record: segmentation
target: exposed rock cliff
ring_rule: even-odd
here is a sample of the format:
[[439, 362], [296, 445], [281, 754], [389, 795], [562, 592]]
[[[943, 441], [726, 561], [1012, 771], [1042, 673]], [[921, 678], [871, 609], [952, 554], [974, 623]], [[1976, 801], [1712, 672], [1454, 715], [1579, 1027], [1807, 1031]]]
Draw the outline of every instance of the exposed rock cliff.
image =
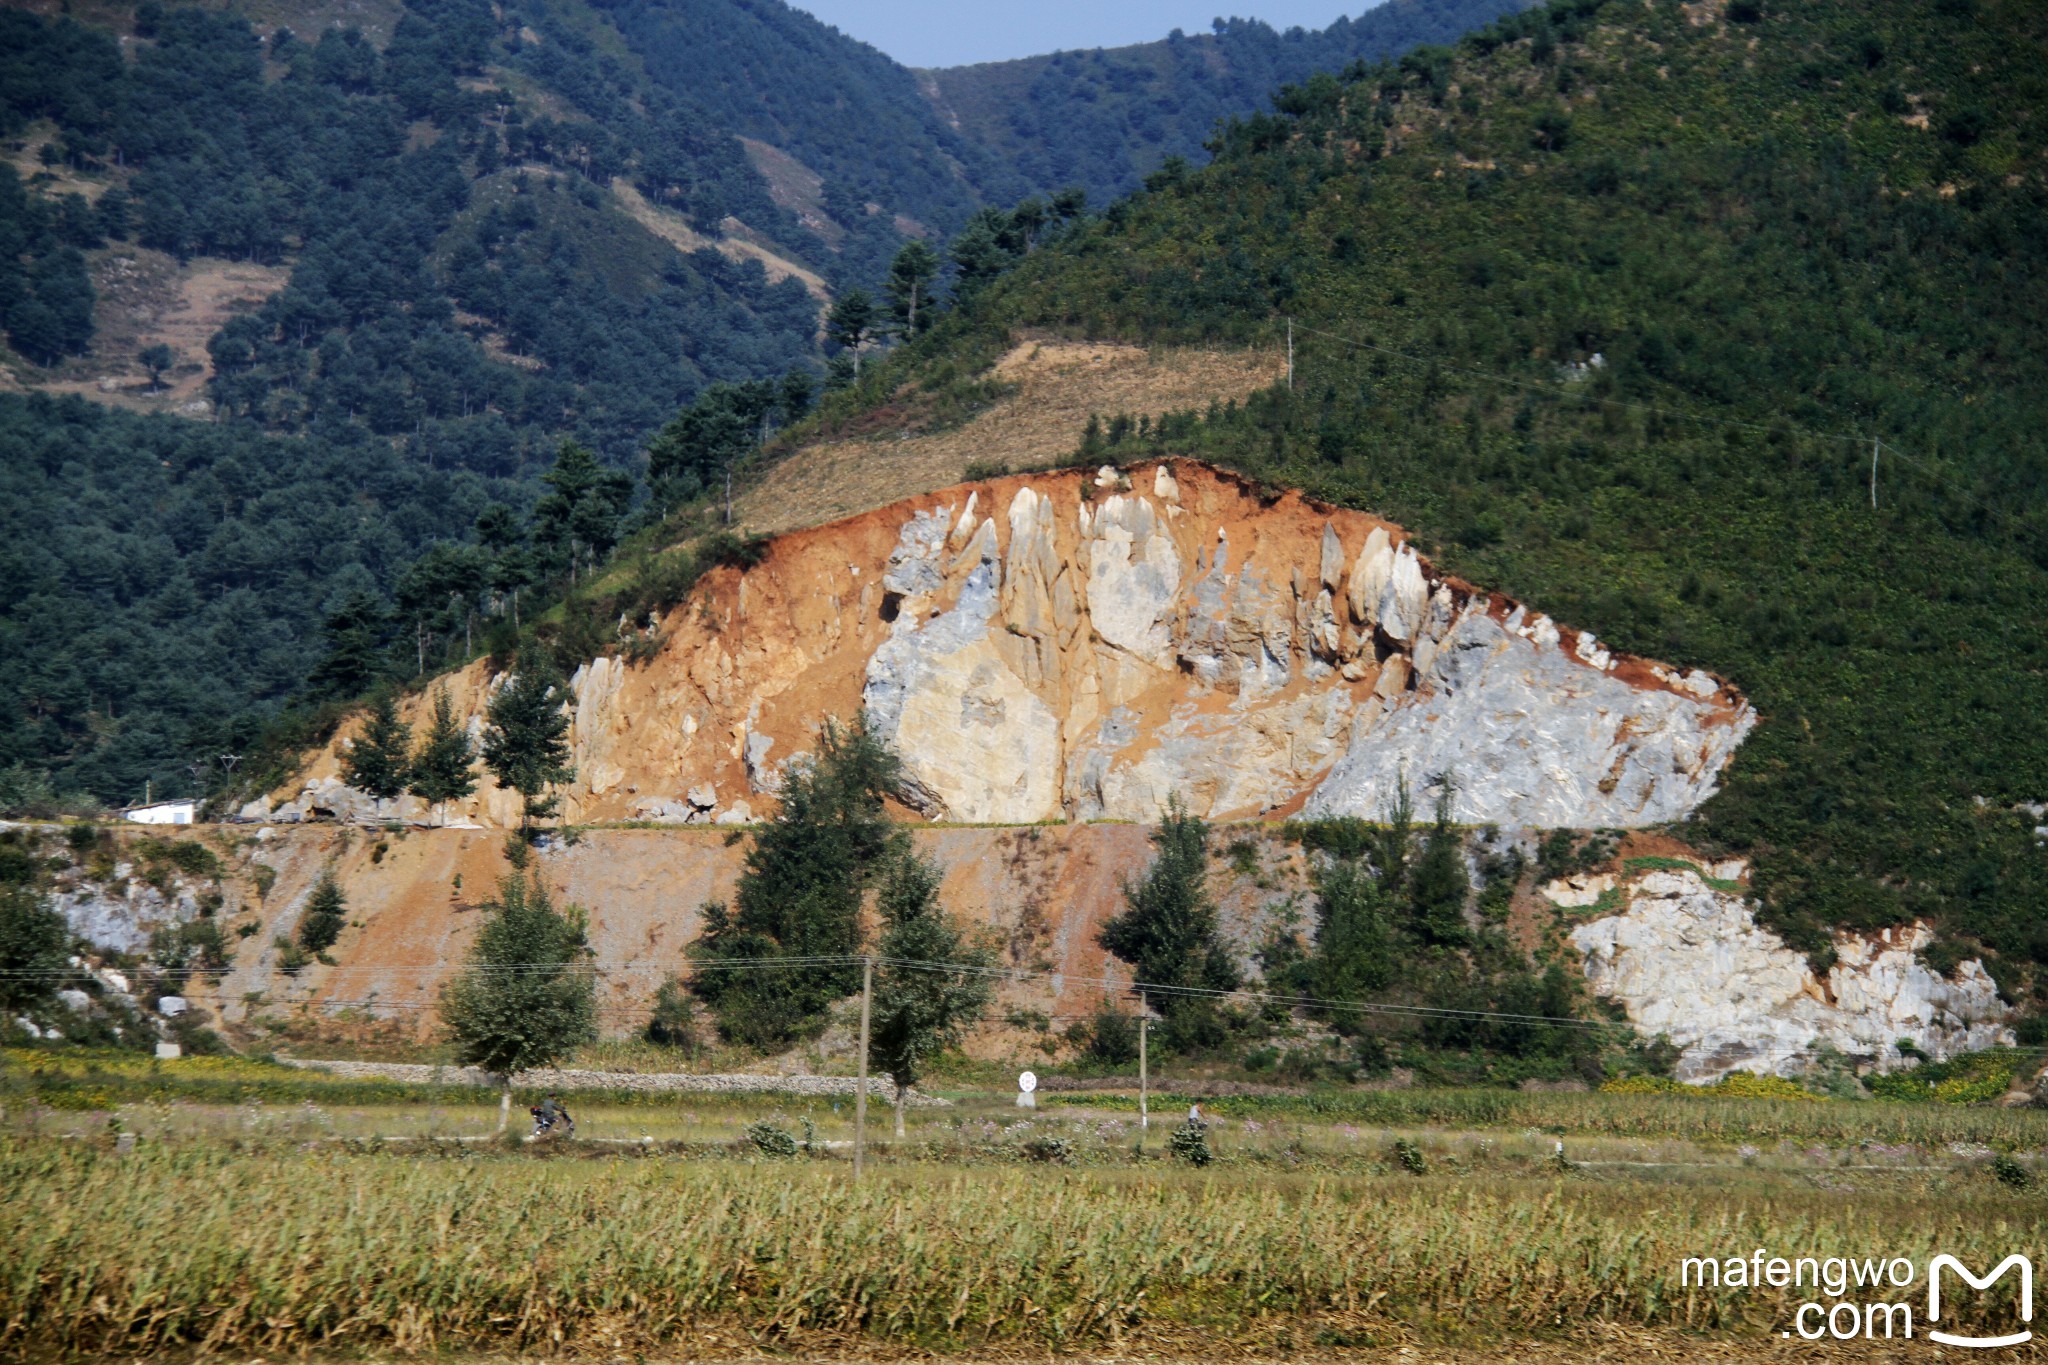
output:
[[1603, 890], [1627, 900], [1626, 911], [1579, 926], [1570, 937], [1585, 958], [1588, 982], [1596, 993], [1621, 1002], [1641, 1034], [1666, 1035], [1683, 1050], [1675, 1073], [1683, 1080], [1707, 1081], [1733, 1070], [1790, 1075], [1801, 1071], [1821, 1048], [1832, 1049], [1855, 1063], [1887, 1069], [1903, 1062], [1895, 1043], [1905, 1038], [1933, 1058], [2014, 1042], [2008, 1010], [1979, 960], [1966, 961], [1950, 981], [1929, 970], [1915, 955], [1933, 936], [1919, 924], [1873, 936], [1839, 935], [1836, 962], [1824, 979], [1815, 976], [1806, 959], [1757, 923], [1742, 892], [1712, 885], [1692, 870], [1655, 870], [1623, 884], [1549, 889], [1560, 904], [1583, 904]]
[[[1289, 494], [1273, 496], [1200, 464], [1173, 462], [1131, 470], [1022, 476], [942, 492], [774, 541], [758, 567], [714, 572], [662, 626], [666, 641], [648, 665], [596, 658], [574, 675], [576, 783], [566, 795], [569, 819], [709, 820], [762, 809], [825, 719], [864, 709], [905, 760], [905, 804], [934, 820], [1024, 823], [1064, 817], [1151, 820], [1175, 792], [1197, 812], [1223, 818], [1294, 812], [1379, 816], [1404, 779], [1424, 803], [1449, 782], [1457, 819], [1537, 826], [1633, 826], [1680, 818], [1698, 806], [1754, 719], [1744, 699], [1714, 678], [1616, 654], [1522, 605], [1437, 573], [1396, 526]], [[276, 794], [281, 817], [361, 807], [336, 794], [336, 754], [317, 760], [300, 791]], [[493, 681], [476, 665], [444, 684], [478, 724]], [[512, 824], [517, 803], [488, 784], [457, 818]]]

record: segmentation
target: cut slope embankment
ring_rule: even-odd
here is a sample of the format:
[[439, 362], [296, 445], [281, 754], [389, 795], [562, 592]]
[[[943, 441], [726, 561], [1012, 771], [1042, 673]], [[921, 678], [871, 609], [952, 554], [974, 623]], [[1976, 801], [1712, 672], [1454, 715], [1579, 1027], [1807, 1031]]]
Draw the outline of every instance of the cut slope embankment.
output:
[[[715, 570], [662, 622], [646, 663], [600, 656], [573, 675], [575, 781], [562, 793], [566, 820], [735, 821], [759, 816], [827, 720], [864, 714], [904, 761], [903, 803], [934, 821], [1019, 824], [1062, 819], [1152, 820], [1176, 794], [1195, 812], [1221, 820], [1308, 813], [1379, 817], [1406, 786], [1425, 809], [1442, 792], [1461, 822], [1572, 828], [1644, 826], [1683, 818], [1708, 796], [1754, 716], [1737, 690], [1708, 675], [1614, 653], [1529, 607], [1438, 573], [1397, 526], [1181, 460], [1116, 471], [1025, 474], [961, 486], [773, 540], [757, 566]], [[340, 783], [346, 729], [293, 785], [247, 807], [248, 819], [424, 818], [416, 800], [380, 807]], [[437, 684], [480, 731], [496, 677], [481, 660]], [[517, 798], [488, 781], [452, 815], [490, 828], [518, 822]], [[411, 700], [416, 725], [430, 702]]]

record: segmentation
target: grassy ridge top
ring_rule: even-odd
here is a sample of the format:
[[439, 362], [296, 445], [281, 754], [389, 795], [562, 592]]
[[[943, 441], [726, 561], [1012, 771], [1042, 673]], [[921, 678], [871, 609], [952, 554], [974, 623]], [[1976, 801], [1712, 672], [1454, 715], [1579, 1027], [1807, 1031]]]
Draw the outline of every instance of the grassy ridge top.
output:
[[[1282, 91], [1275, 113], [1226, 129], [1215, 165], [1122, 203], [1078, 240], [1039, 255], [903, 364], [903, 378], [939, 384], [968, 349], [1028, 327], [1141, 340], [1279, 342], [1294, 319], [1296, 383], [1194, 421], [1107, 426], [1105, 458], [1189, 452], [1395, 517], [1420, 533], [1447, 567], [1535, 602], [1622, 647], [1725, 673], [1751, 694], [1764, 717], [1694, 834], [1755, 855], [1769, 918], [1798, 944], [1825, 958], [1828, 926], [1875, 927], [1926, 914], [1947, 930], [1936, 966], [1982, 949], [2008, 995], [2025, 999], [2048, 949], [2037, 915], [2048, 880], [2024, 803], [2042, 800], [2048, 732], [2026, 720], [2048, 706], [2042, 615], [2048, 606], [2047, 338], [2037, 306], [2048, 261], [2043, 11], [2007, 0], [1856, 0], [1780, 5], [1563, 0], [1445, 48]], [[1887, 442], [1871, 507], [1871, 437]]]

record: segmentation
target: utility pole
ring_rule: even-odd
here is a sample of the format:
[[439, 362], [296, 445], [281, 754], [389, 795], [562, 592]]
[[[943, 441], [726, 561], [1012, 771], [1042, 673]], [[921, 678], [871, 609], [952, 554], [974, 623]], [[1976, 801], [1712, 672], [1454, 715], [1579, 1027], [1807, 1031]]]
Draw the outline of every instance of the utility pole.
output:
[[1870, 484], [1870, 494], [1872, 510], [1876, 510], [1878, 506], [1877, 487], [1877, 482], [1880, 442], [1877, 438], [1873, 438], [1873, 442]]
[[1139, 1059], [1140, 1065], [1140, 1094], [1141, 1144], [1143, 1133], [1149, 1128], [1148, 1099], [1148, 1061], [1147, 1057], [1148, 1017], [1142, 1014], [1139, 1019], [1140, 1031]]
[[859, 1078], [856, 1099], [856, 1130], [854, 1160], [854, 1177], [857, 1182], [862, 1174], [864, 1159], [865, 1122], [868, 1082], [868, 1065], [873, 961], [871, 956], [864, 956], [859, 1036]]
[[1287, 319], [1287, 336], [1286, 379], [1288, 391], [1292, 393], [1294, 386], [1294, 350], [1292, 321], [1291, 316]]

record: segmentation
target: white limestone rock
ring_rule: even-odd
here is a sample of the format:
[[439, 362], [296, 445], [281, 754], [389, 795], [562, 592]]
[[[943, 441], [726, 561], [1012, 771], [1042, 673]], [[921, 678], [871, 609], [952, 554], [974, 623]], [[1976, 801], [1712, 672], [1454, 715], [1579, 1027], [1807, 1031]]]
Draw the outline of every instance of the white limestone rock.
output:
[[993, 534], [978, 533], [970, 547], [978, 551], [955, 605], [920, 624], [902, 617], [868, 662], [863, 698], [869, 725], [903, 757], [905, 802], [929, 815], [967, 821], [1047, 819], [1058, 813], [1062, 761], [1059, 720], [1006, 662], [988, 627], [997, 610], [1002, 563]]
[[1937, 977], [1916, 956], [1933, 935], [1922, 923], [1874, 936], [1840, 935], [1835, 942], [1838, 960], [1823, 984], [1803, 957], [1757, 923], [1745, 897], [1716, 890], [1690, 870], [1649, 872], [1628, 888], [1632, 900], [1625, 912], [1582, 925], [1571, 934], [1594, 993], [1621, 1002], [1639, 1034], [1667, 1037], [1682, 1050], [1675, 1074], [1682, 1080], [1707, 1083], [1735, 1069], [1782, 1076], [1799, 1073], [1823, 1046], [1881, 1070], [1901, 1063], [1895, 1041], [1905, 1037], [1933, 1059], [2013, 1042], [2008, 1010], [1979, 960], [1966, 961], [1953, 982]]
[[1393, 558], [1387, 581], [1378, 605], [1377, 618], [1381, 630], [1391, 639], [1404, 643], [1413, 641], [1419, 632], [1429, 597], [1429, 588], [1421, 570], [1419, 558], [1405, 545]]
[[1393, 573], [1394, 557], [1391, 540], [1384, 528], [1376, 526], [1369, 534], [1352, 569], [1347, 586], [1347, 597], [1353, 622], [1370, 627], [1377, 623], [1380, 604]]
[[1105, 500], [1089, 525], [1084, 522], [1088, 575], [1086, 600], [1095, 632], [1106, 642], [1162, 669], [1173, 666], [1171, 620], [1182, 579], [1182, 562], [1173, 541], [1160, 528], [1152, 503], [1147, 498], [1117, 494]]
[[1555, 644], [1545, 647], [1472, 610], [1451, 629], [1432, 661], [1432, 689], [1403, 693], [1367, 731], [1361, 732], [1307, 802], [1308, 815], [1377, 818], [1390, 808], [1404, 779], [1425, 809], [1447, 781], [1453, 787], [1452, 817], [1460, 822], [1540, 827], [1635, 827], [1683, 818], [1711, 793], [1726, 762], [1755, 721], [1746, 705], [1732, 716], [1685, 694], [1632, 685], [1574, 660]]

